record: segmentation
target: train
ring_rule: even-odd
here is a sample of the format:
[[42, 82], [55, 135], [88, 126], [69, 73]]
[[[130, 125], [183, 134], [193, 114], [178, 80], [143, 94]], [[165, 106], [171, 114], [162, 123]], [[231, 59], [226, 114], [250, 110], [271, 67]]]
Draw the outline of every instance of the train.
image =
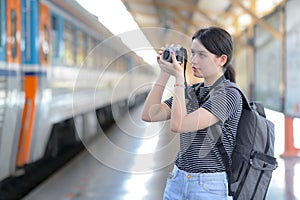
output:
[[[0, 85], [0, 181], [13, 176], [18, 176], [24, 167], [32, 164], [48, 156], [56, 156], [58, 151], [67, 145], [78, 142], [87, 142], [97, 135], [103, 127], [121, 117], [124, 112], [143, 100], [149, 90], [146, 83], [151, 83], [155, 75], [153, 68], [134, 52], [121, 42], [120, 38], [114, 35], [92, 14], [87, 11], [74, 0], [0, 0]], [[71, 133], [57, 130], [67, 124], [76, 127], [76, 131]]]

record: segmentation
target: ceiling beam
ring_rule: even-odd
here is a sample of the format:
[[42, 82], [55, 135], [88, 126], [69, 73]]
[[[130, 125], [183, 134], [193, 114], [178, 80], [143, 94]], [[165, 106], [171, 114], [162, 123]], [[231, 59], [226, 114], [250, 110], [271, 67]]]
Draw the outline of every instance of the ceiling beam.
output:
[[193, 12], [195, 15], [195, 12], [199, 13], [207, 19], [205, 20], [207, 20], [212, 24], [216, 25], [217, 26], [223, 27], [223, 25], [221, 25], [218, 21], [211, 18], [207, 11], [205, 11], [202, 9], [201, 9], [196, 5], [186, 4], [185, 6], [181, 6], [178, 8], [185, 10]]
[[250, 15], [255, 22], [267, 31], [271, 33], [275, 39], [282, 40], [283, 35], [277, 30], [263, 20], [259, 18], [256, 14], [249, 9], [244, 6], [240, 1], [236, 0], [230, 0], [234, 5], [238, 6], [244, 10], [244, 11]]
[[[186, 23], [189, 26], [193, 28], [196, 28], [197, 26], [197, 29], [199, 25], [197, 24], [182, 13], [183, 11], [184, 10], [180, 9], [176, 6], [169, 6], [169, 7], [173, 12], [174, 15], [176, 12], [176, 16], [173, 16], [172, 20], [173, 18], [173, 20], [179, 18], [181, 21], [182, 22]], [[186, 33], [187, 33], [187, 29], [183, 31], [185, 32]]]
[[[228, 17], [232, 16], [234, 20], [234, 24], [231, 25], [238, 31], [233, 35], [238, 36], [245, 29], [239, 25], [237, 18], [239, 16], [234, 16], [231, 11], [233, 7], [241, 8], [245, 14], [251, 16], [253, 23], [257, 24], [267, 31], [275, 38], [279, 40], [282, 40], [283, 35], [281, 31], [276, 29], [258, 16], [256, 11], [251, 5], [251, 8], [246, 7], [240, 0], [228, 0], [230, 4], [229, 8], [225, 10], [223, 14], [217, 13], [207, 10], [201, 9], [198, 4], [186, 3], [182, 1], [176, 4], [172, 2], [155, 0], [144, 1], [138, 0], [121, 0], [126, 5], [128, 10], [134, 15], [140, 14], [150, 18], [152, 17], [157, 19], [157, 23], [156, 26], [161, 26], [163, 18], [160, 13], [155, 14], [147, 13], [142, 13], [142, 10], [152, 7], [156, 10], [160, 9], [164, 12], [169, 12], [165, 10], [170, 10], [169, 15], [172, 17], [167, 17], [170, 22], [176, 24], [176, 29], [186, 33], [186, 32], [196, 28], [200, 28], [200, 24], [183, 13], [188, 12], [194, 14], [192, 15], [199, 14], [208, 22], [203, 22], [213, 25], [219, 26], [225, 28], [229, 28], [223, 22], [222, 24], [222, 20]], [[137, 9], [130, 7], [132, 3], [141, 7], [141, 11], [137, 11]], [[138, 22], [140, 26], [149, 26], [142, 22]], [[253, 6], [257, 0], [251, 0]], [[286, 1], [282, 0], [281, 4]], [[148, 24], [152, 24], [150, 21]], [[186, 24], [187, 26], [183, 25]], [[186, 27], [189, 26], [190, 28]]]
[[[132, 3], [139, 4], [149, 6], [162, 7], [167, 8], [165, 7], [175, 10], [175, 9], [177, 10], [184, 11], [197, 12], [204, 16], [210, 23], [215, 25], [217, 26], [222, 26], [220, 27], [224, 26], [217, 21], [218, 20], [214, 20], [209, 16], [208, 12], [203, 10], [199, 8], [195, 5], [188, 4], [182, 5], [172, 5], [168, 3], [162, 2], [145, 2], [138, 0], [122, 0], [124, 4], [125, 3], [129, 4]], [[195, 22], [190, 22], [195, 25], [196, 25]], [[198, 24], [197, 27], [199, 26]]]

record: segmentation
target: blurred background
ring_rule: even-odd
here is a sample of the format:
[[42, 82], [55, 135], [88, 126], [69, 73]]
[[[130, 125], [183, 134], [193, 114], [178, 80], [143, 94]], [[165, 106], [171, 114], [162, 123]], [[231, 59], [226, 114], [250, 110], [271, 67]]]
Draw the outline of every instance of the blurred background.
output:
[[[0, 199], [161, 199], [165, 181], [177, 151], [177, 136], [170, 132], [168, 122], [151, 125], [140, 120], [141, 107], [157, 75], [156, 51], [166, 44], [180, 44], [189, 50], [193, 33], [200, 28], [211, 26], [220, 26], [227, 30], [234, 39], [234, 51], [233, 65], [236, 71], [237, 82], [250, 100], [261, 101], [267, 109], [267, 117], [276, 125], [275, 140], [275, 155], [280, 166], [274, 171], [267, 199], [300, 199], [300, 194], [297, 190], [300, 173], [299, 169], [300, 127], [300, 98], [298, 94], [300, 86], [300, 27], [299, 0], [165, 0], [96, 0], [0, 0], [0, 182]], [[83, 174], [91, 170], [94, 174], [78, 180], [70, 179], [70, 174]], [[202, 81], [192, 77], [189, 66], [187, 76], [189, 84]], [[135, 193], [139, 184], [146, 185], [140, 196], [127, 194]], [[172, 95], [172, 81], [171, 79], [163, 98]], [[55, 196], [48, 195], [54, 191]], [[149, 178], [142, 177], [141, 173]], [[113, 189], [107, 189], [114, 185]]]

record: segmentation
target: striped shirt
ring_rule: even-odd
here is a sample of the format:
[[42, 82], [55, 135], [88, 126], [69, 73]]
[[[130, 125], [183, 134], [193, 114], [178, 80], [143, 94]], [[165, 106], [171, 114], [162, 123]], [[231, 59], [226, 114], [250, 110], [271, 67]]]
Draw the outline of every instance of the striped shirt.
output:
[[[224, 147], [229, 156], [231, 156], [235, 142], [235, 138], [238, 124], [242, 110], [242, 98], [238, 90], [233, 88], [225, 87], [222, 83], [229, 80], [224, 80], [210, 93], [211, 87], [204, 87], [204, 83], [200, 83], [188, 86], [186, 94], [186, 101], [187, 113], [190, 113], [198, 109], [200, 106], [215, 115], [220, 121], [218, 125], [193, 132], [185, 133], [180, 133], [180, 150], [177, 155], [175, 163], [179, 169], [183, 170], [190, 173], [208, 172], [210, 173], [226, 171], [225, 167], [218, 149], [215, 145], [216, 141], [210, 136], [210, 132], [219, 130]], [[172, 97], [164, 101], [171, 109], [172, 105], [173, 97]]]

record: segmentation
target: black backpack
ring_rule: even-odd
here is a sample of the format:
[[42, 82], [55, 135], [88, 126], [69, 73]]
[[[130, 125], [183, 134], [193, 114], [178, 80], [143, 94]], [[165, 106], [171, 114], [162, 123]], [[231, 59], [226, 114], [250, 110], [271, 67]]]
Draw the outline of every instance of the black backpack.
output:
[[273, 170], [277, 169], [277, 162], [274, 156], [274, 124], [266, 118], [263, 105], [257, 102], [253, 102], [249, 103], [246, 97], [236, 84], [228, 81], [224, 83], [226, 87], [231, 87], [237, 89], [243, 97], [243, 107], [241, 117], [238, 126], [236, 138], [236, 143], [231, 158], [231, 164], [230, 161], [229, 156], [226, 151], [218, 134], [212, 134], [215, 140], [217, 140], [216, 145], [220, 151], [223, 162], [225, 166], [228, 177], [228, 181], [229, 195], [233, 197], [234, 200], [262, 200], [266, 198], [267, 192], [272, 175]]

